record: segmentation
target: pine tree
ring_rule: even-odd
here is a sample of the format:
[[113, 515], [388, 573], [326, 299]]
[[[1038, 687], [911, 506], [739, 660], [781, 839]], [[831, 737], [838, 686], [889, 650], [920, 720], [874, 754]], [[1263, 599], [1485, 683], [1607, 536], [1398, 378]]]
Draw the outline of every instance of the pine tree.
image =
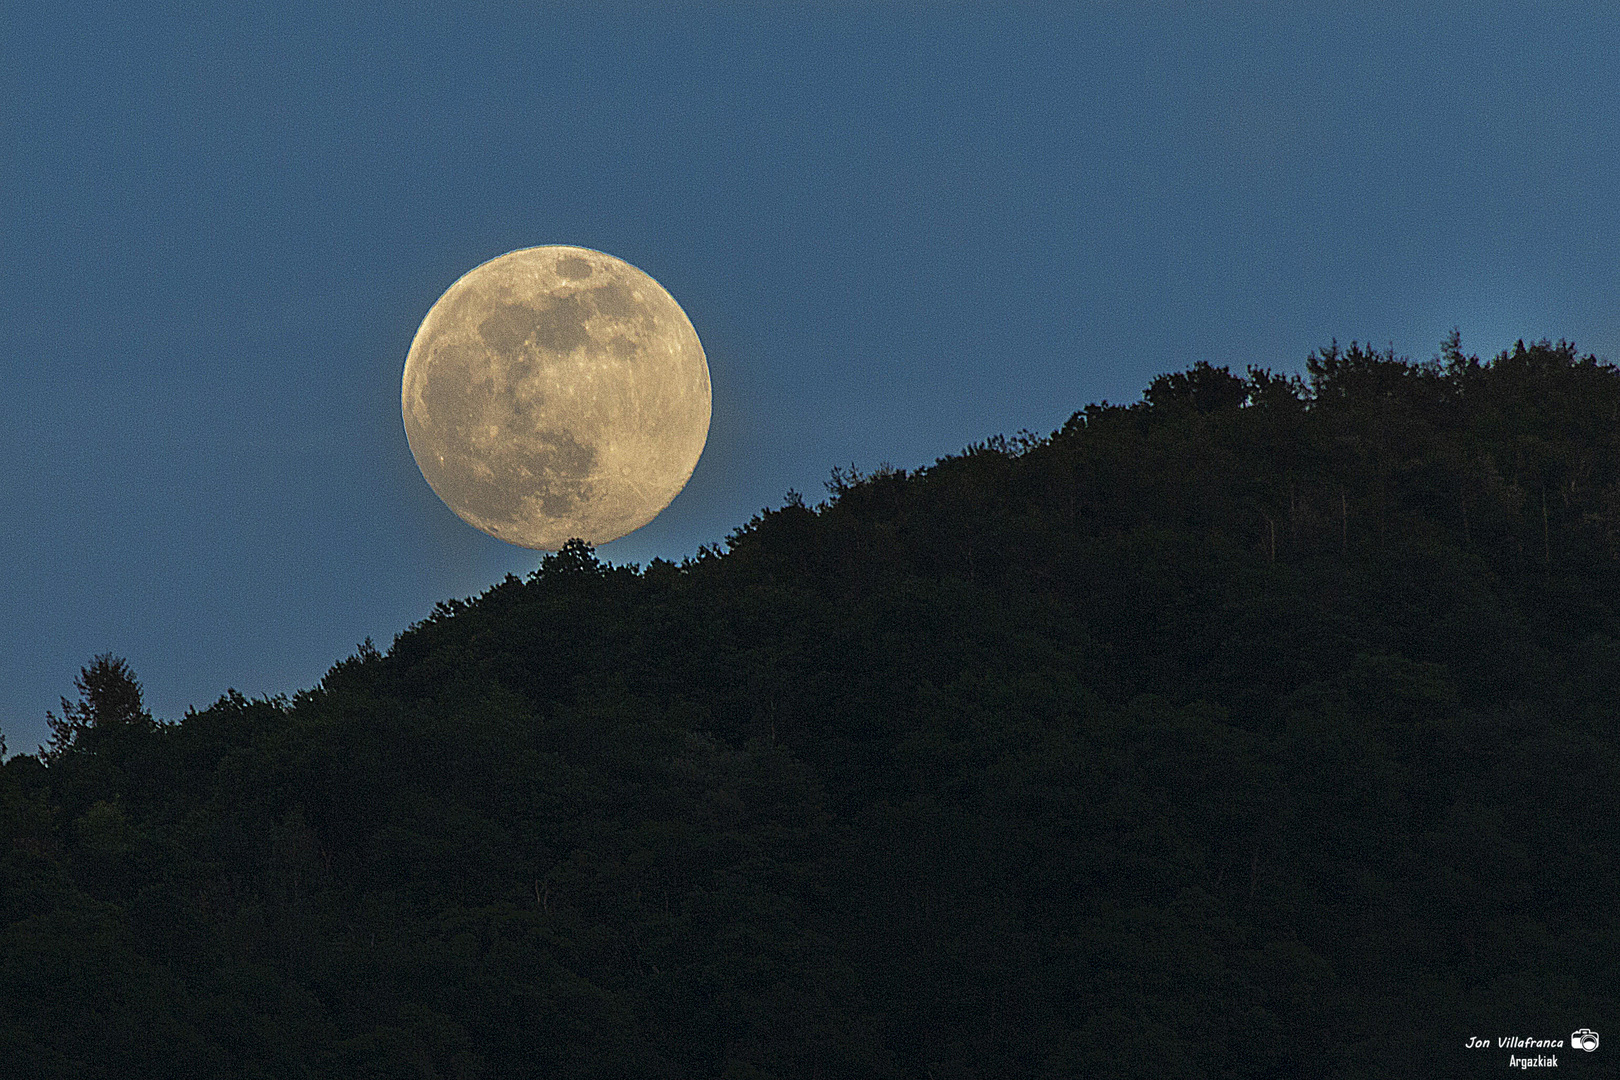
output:
[[77, 703], [61, 698], [62, 716], [47, 712], [47, 722], [52, 732], [49, 748], [41, 747], [41, 757], [50, 765], [72, 752], [91, 752], [114, 731], [154, 727], [153, 718], [143, 705], [141, 686], [125, 660], [108, 653], [96, 656], [90, 665], [83, 667], [75, 682], [81, 697]]

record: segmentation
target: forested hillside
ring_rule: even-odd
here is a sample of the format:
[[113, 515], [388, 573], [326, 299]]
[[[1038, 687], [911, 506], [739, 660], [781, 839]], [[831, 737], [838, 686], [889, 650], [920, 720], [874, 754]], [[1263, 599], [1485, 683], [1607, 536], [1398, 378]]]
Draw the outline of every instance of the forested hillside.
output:
[[[171, 724], [149, 716], [130, 670], [111, 656], [90, 663], [48, 749], [0, 768], [0, 1072], [16, 1077], [791, 1078], [1470, 1076], [1503, 1069], [1508, 1053], [1464, 1051], [1467, 1037], [1610, 1030], [1620, 1011], [1620, 371], [1562, 343], [1521, 346], [1487, 363], [1461, 355], [1455, 337], [1427, 364], [1355, 346], [1312, 354], [1308, 380], [1201, 365], [1154, 380], [1139, 404], [1087, 406], [1050, 437], [996, 438], [914, 472], [834, 470], [825, 503], [794, 495], [683, 565], [605, 566], [580, 542], [467, 601], [446, 602], [381, 652], [367, 645], [292, 700], [226, 697]], [[1598, 1076], [1608, 1047], [1562, 1065]]]

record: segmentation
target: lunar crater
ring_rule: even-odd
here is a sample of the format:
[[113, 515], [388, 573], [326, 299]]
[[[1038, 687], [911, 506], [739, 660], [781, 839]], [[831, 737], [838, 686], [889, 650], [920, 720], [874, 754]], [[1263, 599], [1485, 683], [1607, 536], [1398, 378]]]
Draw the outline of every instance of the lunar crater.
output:
[[567, 256], [558, 260], [556, 265], [558, 276], [568, 280], [577, 280], [591, 276], [593, 269], [587, 260], [574, 256]]

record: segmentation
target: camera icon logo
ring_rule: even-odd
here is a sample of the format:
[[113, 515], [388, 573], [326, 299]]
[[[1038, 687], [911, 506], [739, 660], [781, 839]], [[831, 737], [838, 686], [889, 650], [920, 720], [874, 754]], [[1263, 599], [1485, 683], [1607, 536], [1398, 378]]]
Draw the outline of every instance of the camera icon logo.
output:
[[1599, 1044], [1599, 1035], [1589, 1029], [1583, 1028], [1572, 1033], [1571, 1040], [1571, 1047], [1581, 1049], [1587, 1052], [1595, 1051]]

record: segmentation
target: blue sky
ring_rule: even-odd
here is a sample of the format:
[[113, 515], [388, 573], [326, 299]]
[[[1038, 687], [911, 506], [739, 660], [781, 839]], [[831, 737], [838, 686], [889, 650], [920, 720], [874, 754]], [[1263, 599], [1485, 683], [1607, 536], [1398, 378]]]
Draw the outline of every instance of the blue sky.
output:
[[214, 5], [210, 9], [10, 4], [0, 14], [0, 424], [10, 455], [0, 483], [0, 724], [12, 752], [33, 751], [80, 666], [105, 650], [128, 658], [160, 719], [207, 706], [230, 686], [255, 697], [307, 688], [368, 635], [382, 645], [444, 598], [470, 595], [540, 559], [467, 527], [430, 492], [411, 459], [399, 415], [399, 376], [416, 325], [439, 294], [473, 265], [515, 248], [563, 242], [604, 250], [647, 270], [683, 304], [707, 349], [715, 391], [709, 443], [686, 490], [655, 522], [599, 551], [617, 564], [691, 555], [796, 488], [816, 500], [832, 465], [920, 467], [994, 433], [1049, 432], [1090, 401], [1135, 401], [1152, 376], [1200, 361], [1298, 372], [1313, 347], [1358, 339], [1426, 360], [1454, 324], [1466, 350], [1488, 357], [1517, 339], [1566, 338], [1606, 359], [1620, 359], [1620, 84], [1611, 77], [1620, 24], [1599, 5], [531, 5]]

